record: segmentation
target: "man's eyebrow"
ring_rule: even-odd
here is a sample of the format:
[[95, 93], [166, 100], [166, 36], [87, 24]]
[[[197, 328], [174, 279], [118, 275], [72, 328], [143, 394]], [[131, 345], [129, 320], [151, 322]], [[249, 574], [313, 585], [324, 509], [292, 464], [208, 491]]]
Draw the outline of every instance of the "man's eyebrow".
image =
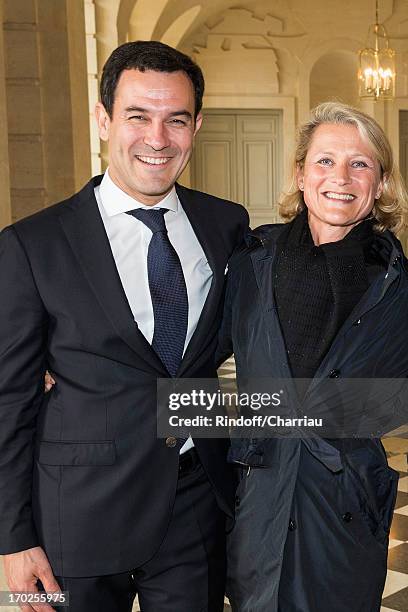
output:
[[179, 116], [186, 116], [186, 117], [191, 119], [193, 118], [191, 112], [190, 112], [187, 110], [179, 110], [181, 111], [177, 111], [170, 113], [171, 118], [172, 117]]
[[130, 107], [125, 108], [125, 112], [137, 112], [144, 113], [148, 112], [148, 110], [140, 107], [132, 106], [128, 106]]
[[[183, 116], [184, 116], [192, 120], [193, 118], [191, 112], [185, 109], [181, 109], [181, 110], [174, 111], [169, 114], [170, 117]], [[125, 112], [128, 113], [134, 112], [143, 113], [150, 113], [149, 109], [141, 108], [143, 107], [134, 106], [130, 106], [126, 108], [125, 107]]]

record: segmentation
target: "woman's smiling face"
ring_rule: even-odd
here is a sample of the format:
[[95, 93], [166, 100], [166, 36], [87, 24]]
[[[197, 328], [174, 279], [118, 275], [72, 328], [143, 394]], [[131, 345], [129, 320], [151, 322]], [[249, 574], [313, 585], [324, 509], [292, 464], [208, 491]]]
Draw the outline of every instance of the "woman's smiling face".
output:
[[343, 226], [347, 232], [354, 225], [368, 216], [373, 208], [375, 199], [381, 196], [383, 185], [380, 165], [371, 147], [361, 135], [357, 127], [350, 124], [321, 124], [314, 130], [303, 168], [298, 168], [297, 179], [299, 188], [303, 191], [305, 203], [308, 209], [310, 226], [317, 231]]

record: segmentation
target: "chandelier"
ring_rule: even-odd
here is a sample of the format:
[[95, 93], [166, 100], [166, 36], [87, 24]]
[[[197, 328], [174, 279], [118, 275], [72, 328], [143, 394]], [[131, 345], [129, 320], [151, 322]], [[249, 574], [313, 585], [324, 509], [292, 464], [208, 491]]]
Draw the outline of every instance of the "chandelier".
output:
[[384, 26], [378, 22], [378, 0], [376, 0], [376, 22], [369, 27], [366, 44], [366, 48], [359, 51], [359, 70], [358, 74], [359, 84], [359, 98], [376, 100], [380, 99], [385, 100], [393, 99], [395, 92], [395, 80], [396, 76], [395, 65], [395, 51], [389, 47], [389, 40]]

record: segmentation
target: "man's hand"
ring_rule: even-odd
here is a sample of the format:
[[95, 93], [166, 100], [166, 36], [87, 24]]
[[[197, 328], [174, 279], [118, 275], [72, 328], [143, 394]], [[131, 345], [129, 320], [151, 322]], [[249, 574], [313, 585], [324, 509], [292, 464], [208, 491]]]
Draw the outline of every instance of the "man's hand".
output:
[[56, 383], [56, 382], [48, 371], [47, 371], [45, 375], [45, 393], [49, 392]]
[[[45, 553], [41, 547], [35, 547], [20, 552], [4, 555], [3, 560], [6, 578], [10, 591], [39, 592], [36, 582], [39, 579], [47, 593], [62, 592], [54, 576], [50, 565]], [[22, 604], [20, 607], [23, 612], [50, 612], [55, 609], [46, 603], [32, 603], [30, 604]]]

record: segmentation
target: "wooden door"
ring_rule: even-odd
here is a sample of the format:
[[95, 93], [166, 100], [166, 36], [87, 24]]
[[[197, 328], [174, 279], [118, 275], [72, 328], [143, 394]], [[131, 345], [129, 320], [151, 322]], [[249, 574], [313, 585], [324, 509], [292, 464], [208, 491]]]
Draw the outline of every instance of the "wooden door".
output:
[[205, 111], [203, 125], [196, 138], [195, 150], [192, 161], [192, 186], [196, 189], [242, 203], [247, 209], [250, 215], [252, 228], [264, 223], [278, 222], [277, 203], [282, 183], [282, 119], [280, 111]]

